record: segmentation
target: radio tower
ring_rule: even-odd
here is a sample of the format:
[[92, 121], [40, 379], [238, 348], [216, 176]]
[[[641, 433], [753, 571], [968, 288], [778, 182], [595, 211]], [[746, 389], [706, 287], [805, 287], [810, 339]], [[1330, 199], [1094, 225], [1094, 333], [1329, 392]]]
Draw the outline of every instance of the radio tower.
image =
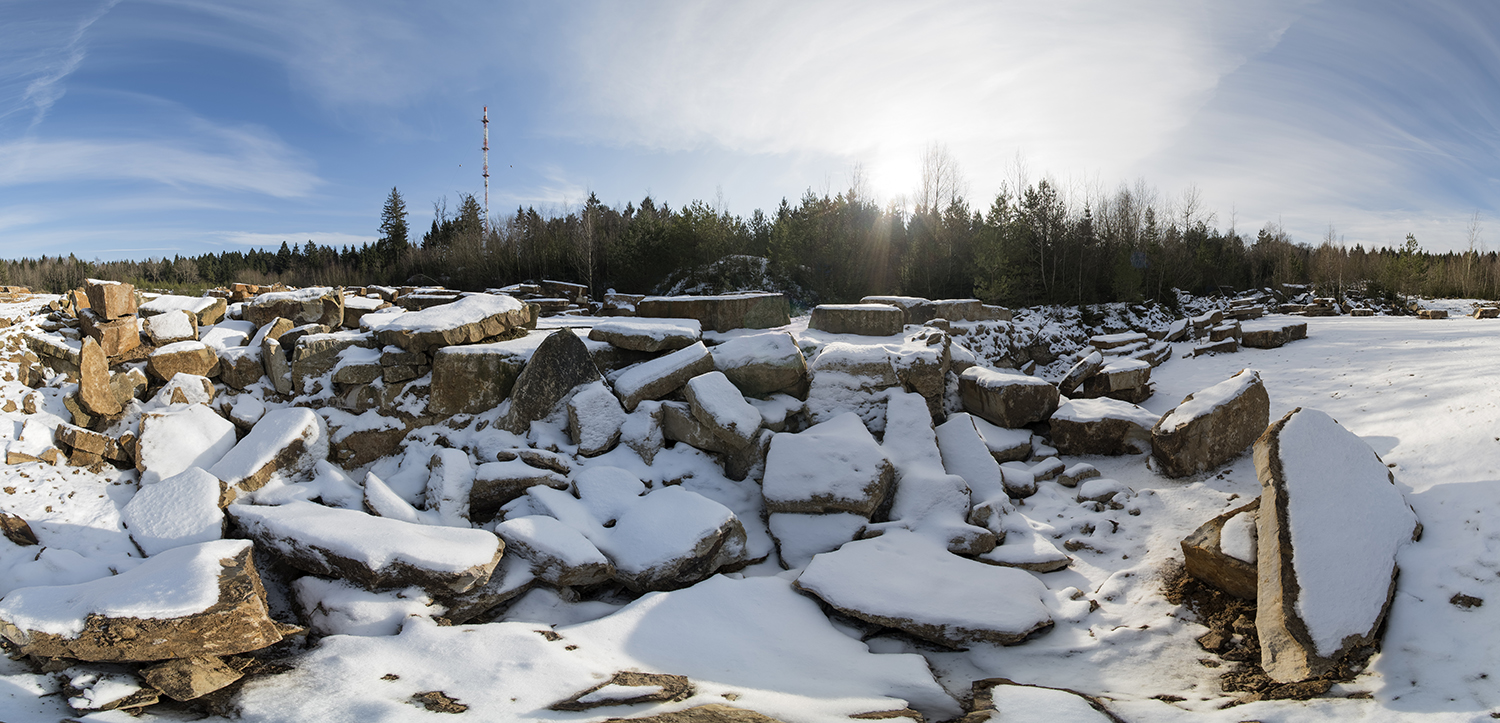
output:
[[487, 229], [489, 218], [489, 184], [488, 157], [489, 146], [488, 143], [488, 125], [487, 106], [484, 106], [482, 120], [484, 130], [482, 150], [484, 154], [483, 166], [484, 190], [484, 209], [485, 217], [483, 226]]

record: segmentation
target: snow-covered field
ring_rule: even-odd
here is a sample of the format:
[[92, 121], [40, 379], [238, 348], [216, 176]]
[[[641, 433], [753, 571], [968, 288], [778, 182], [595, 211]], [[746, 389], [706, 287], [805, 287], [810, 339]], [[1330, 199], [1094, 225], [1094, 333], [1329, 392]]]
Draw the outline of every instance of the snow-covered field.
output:
[[[1194, 641], [1206, 629], [1163, 596], [1163, 579], [1182, 558], [1179, 541], [1203, 522], [1261, 493], [1249, 453], [1213, 473], [1172, 481], [1152, 472], [1145, 456], [1063, 458], [1068, 465], [1086, 461], [1135, 492], [1125, 508], [1096, 512], [1075, 502], [1076, 491], [1047, 481], [1016, 510], [1075, 561], [1063, 571], [1031, 575], [1044, 585], [1055, 628], [1019, 646], [977, 643], [958, 653], [885, 632], [869, 638], [791, 587], [803, 569], [784, 570], [773, 560], [678, 591], [648, 594], [634, 601], [568, 601], [541, 587], [521, 598], [498, 623], [441, 628], [426, 617], [408, 617], [397, 635], [338, 635], [321, 638], [284, 673], [259, 676], [245, 685], [236, 701], [241, 719], [251, 721], [401, 721], [438, 717], [411, 704], [414, 692], [440, 690], [470, 707], [457, 720], [606, 720], [728, 701], [789, 721], [847, 720], [851, 714], [913, 707], [933, 721], [958, 716], [972, 680], [997, 677], [1096, 695], [1125, 721], [1330, 721], [1487, 720], [1500, 716], [1500, 641], [1500, 513], [1500, 376], [1494, 370], [1500, 345], [1500, 320], [1330, 317], [1308, 319], [1308, 338], [1280, 348], [1184, 359], [1189, 343], [1151, 374], [1157, 393], [1141, 405], [1157, 415], [1170, 410], [1186, 395], [1222, 381], [1246, 367], [1258, 370], [1270, 395], [1272, 420], [1299, 406], [1320, 409], [1360, 436], [1393, 467], [1397, 484], [1425, 527], [1424, 537], [1398, 554], [1401, 571], [1382, 650], [1365, 673], [1316, 700], [1256, 702], [1225, 708], [1237, 695], [1221, 691], [1219, 676], [1228, 669]], [[43, 548], [0, 543], [0, 596], [19, 587], [87, 581], [139, 565], [139, 554], [120, 525], [120, 512], [135, 490], [134, 473], [27, 464], [0, 468], [0, 510], [28, 519]], [[698, 452], [681, 445], [661, 453], [649, 468], [624, 447], [583, 464], [625, 467], [645, 480], [689, 477], [686, 486], [733, 509], [746, 526], [748, 548], [764, 552], [770, 543], [755, 481], [732, 482]], [[696, 685], [694, 697], [669, 704], [614, 707], [571, 713], [547, 710], [547, 706], [629, 669], [689, 676]], [[34, 673], [26, 663], [0, 658], [0, 721], [128, 720], [120, 711], [76, 717], [63, 698], [59, 675]], [[0, 437], [13, 437], [30, 414], [0, 411]], [[962, 598], [963, 579], [952, 579], [926, 596]], [[148, 711], [147, 719], [198, 719], [187, 708]], [[30, 390], [15, 382], [2, 382], [0, 400], [20, 401]], [[42, 411], [67, 418], [54, 389]], [[1464, 608], [1449, 602], [1460, 593], [1489, 603]], [[1038, 718], [1001, 715], [994, 720], [1058, 720], [1045, 711]], [[878, 584], [884, 570], [870, 569], [867, 576]]]

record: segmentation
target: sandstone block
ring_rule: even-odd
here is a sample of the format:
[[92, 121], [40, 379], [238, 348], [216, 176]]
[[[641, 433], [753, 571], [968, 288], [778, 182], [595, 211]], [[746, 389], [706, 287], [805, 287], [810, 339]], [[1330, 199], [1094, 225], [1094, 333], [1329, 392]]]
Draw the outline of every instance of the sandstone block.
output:
[[905, 314], [898, 307], [882, 304], [823, 304], [813, 308], [808, 328], [834, 333], [873, 336], [889, 336], [900, 334], [905, 322]]
[[1182, 477], [1214, 469], [1240, 454], [1264, 432], [1269, 421], [1269, 398], [1257, 371], [1246, 369], [1225, 381], [1189, 395], [1174, 409], [1161, 417], [1152, 430], [1152, 453], [1163, 474], [1170, 477]]
[[965, 370], [959, 377], [959, 391], [965, 410], [1002, 428], [1018, 428], [1031, 423], [1046, 420], [1057, 407], [1059, 400], [1058, 388], [1044, 380], [1009, 370], [996, 370], [976, 366]]

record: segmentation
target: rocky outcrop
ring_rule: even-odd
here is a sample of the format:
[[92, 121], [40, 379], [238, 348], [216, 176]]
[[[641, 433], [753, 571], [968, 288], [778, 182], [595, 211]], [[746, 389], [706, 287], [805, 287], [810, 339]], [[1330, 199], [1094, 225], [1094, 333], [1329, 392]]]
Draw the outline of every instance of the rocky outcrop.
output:
[[1246, 369], [1225, 381], [1189, 395], [1174, 409], [1163, 415], [1152, 429], [1152, 453], [1163, 474], [1170, 477], [1182, 477], [1210, 470], [1239, 455], [1264, 431], [1269, 421], [1269, 398], [1257, 371]]

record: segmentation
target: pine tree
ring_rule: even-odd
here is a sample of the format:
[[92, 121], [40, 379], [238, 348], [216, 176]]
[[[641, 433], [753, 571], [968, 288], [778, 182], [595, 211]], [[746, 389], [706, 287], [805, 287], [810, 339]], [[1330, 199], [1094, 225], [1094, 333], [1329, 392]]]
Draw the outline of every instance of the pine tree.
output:
[[393, 187], [383, 207], [380, 230], [381, 236], [376, 245], [376, 254], [383, 263], [390, 263], [399, 259], [409, 247], [407, 213], [404, 201], [397, 188]]

